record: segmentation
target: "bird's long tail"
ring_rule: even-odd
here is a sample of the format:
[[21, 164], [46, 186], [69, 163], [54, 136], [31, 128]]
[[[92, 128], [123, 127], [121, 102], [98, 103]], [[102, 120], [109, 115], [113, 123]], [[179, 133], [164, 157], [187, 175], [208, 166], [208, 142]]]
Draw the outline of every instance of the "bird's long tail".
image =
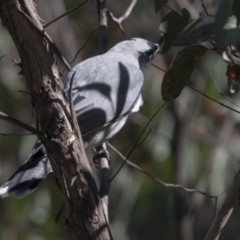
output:
[[51, 165], [48, 159], [43, 145], [39, 139], [34, 146], [32, 151], [29, 157], [17, 171], [1, 186], [0, 191], [0, 197], [6, 197], [12, 195], [18, 198], [24, 197], [34, 191], [38, 186], [42, 180], [46, 177], [48, 173], [52, 171]]

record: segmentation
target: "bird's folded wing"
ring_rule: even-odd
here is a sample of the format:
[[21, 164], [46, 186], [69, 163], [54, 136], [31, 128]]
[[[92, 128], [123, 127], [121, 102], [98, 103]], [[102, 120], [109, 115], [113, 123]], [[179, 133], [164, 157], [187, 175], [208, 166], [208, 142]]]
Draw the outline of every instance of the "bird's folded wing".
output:
[[[65, 86], [66, 94], [69, 89], [69, 83], [71, 80], [73, 72], [77, 71], [73, 81], [73, 93], [72, 91], [73, 104], [76, 112], [77, 118], [82, 134], [86, 134], [115, 121], [120, 118], [130, 113], [139, 99], [143, 81], [143, 74], [141, 70], [130, 64], [125, 64], [121, 61], [108, 64], [103, 60], [95, 65], [91, 65], [91, 67], [78, 65], [73, 70], [66, 78]], [[90, 72], [86, 80], [83, 69], [89, 69]], [[84, 81], [81, 78], [81, 71], [83, 72], [82, 77]]]

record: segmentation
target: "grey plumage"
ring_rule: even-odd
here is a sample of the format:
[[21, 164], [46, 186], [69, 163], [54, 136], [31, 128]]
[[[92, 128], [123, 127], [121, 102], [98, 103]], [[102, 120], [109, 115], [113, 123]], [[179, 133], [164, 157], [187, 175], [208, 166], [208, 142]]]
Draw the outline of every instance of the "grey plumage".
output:
[[[142, 101], [141, 93], [144, 77], [142, 72], [158, 51], [158, 45], [143, 39], [136, 38], [130, 40], [121, 42], [110, 49], [107, 53], [91, 58], [76, 65], [70, 73], [68, 74], [64, 83], [64, 92], [68, 93], [73, 72], [75, 72], [72, 91], [73, 104], [81, 131], [85, 147], [93, 147], [99, 145], [113, 137], [123, 126], [131, 113], [138, 111], [143, 102]], [[32, 152], [26, 161], [0, 189], [0, 196], [3, 197], [13, 195], [18, 198], [23, 197], [34, 191], [41, 181], [52, 171], [50, 163], [46, 155], [44, 147], [39, 139], [34, 146]]]

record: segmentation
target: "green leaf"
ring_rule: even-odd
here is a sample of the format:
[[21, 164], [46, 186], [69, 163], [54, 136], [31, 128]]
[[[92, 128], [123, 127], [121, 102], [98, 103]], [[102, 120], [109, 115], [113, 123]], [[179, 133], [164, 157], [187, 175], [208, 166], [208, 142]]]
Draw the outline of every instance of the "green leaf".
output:
[[221, 35], [221, 31], [222, 31], [225, 24], [228, 18], [231, 8], [232, 8], [233, 0], [220, 0], [218, 7], [218, 9], [216, 15], [216, 21], [214, 29], [214, 35], [216, 36]]
[[167, 0], [155, 0], [155, 12], [158, 13], [161, 8], [169, 1]]
[[229, 17], [229, 18], [225, 24], [223, 28], [223, 29], [227, 30], [228, 29], [233, 29], [238, 28], [237, 18], [233, 15], [234, 16]]
[[240, 41], [240, 29], [230, 29], [228, 30], [224, 30], [215, 37], [214, 40], [216, 43], [216, 45], [221, 46], [226, 46], [236, 42]]
[[206, 41], [212, 37], [213, 36], [215, 21], [215, 17], [211, 16], [206, 16], [208, 17], [201, 18], [193, 21], [184, 28], [179, 35], [175, 37], [172, 43], [173, 46], [184, 46], [192, 44], [200, 43]]
[[161, 54], [165, 54], [168, 51], [172, 44], [172, 42], [174, 38], [178, 33], [182, 31], [182, 29], [186, 26], [190, 19], [190, 14], [187, 9], [183, 9], [181, 12], [181, 13], [174, 11], [169, 12], [163, 19], [159, 27], [160, 32], [162, 37], [161, 38], [159, 43], [160, 47], [160, 52]]
[[234, 0], [232, 7], [232, 11], [233, 13], [237, 18], [239, 23], [240, 21], [240, 1], [238, 0]]
[[194, 45], [186, 48], [180, 51], [177, 55], [173, 61], [171, 65], [171, 69], [165, 74], [162, 84], [161, 92], [162, 96], [165, 101], [170, 101], [176, 98], [180, 95], [188, 80], [189, 80], [198, 60], [207, 50], [207, 48], [203, 46], [199, 45]]
[[231, 44], [236, 43], [240, 41], [240, 30], [238, 26], [238, 21], [236, 17], [235, 16], [231, 16], [226, 22], [222, 30], [213, 38], [217, 45], [222, 46], [226, 46]]

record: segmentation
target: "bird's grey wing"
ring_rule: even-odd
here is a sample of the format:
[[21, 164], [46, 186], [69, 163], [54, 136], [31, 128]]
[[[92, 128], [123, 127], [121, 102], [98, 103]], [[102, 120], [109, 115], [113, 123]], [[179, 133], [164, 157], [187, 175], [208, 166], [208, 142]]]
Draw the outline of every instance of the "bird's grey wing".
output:
[[[83, 136], [119, 119], [120, 118], [130, 113], [140, 94], [143, 82], [143, 74], [141, 70], [130, 64], [124, 64], [125, 60], [119, 61], [112, 61], [108, 56], [107, 60], [99, 58], [92, 64], [89, 61], [90, 67], [86, 63], [83, 67], [81, 64], [77, 65], [73, 71], [76, 71], [73, 84], [73, 90], [72, 95], [73, 99], [73, 103], [76, 113], [79, 125]], [[66, 94], [69, 90], [69, 84], [71, 80], [73, 72], [71, 72], [67, 77], [65, 84]], [[82, 80], [85, 76], [86, 69], [90, 70], [87, 79]]]
[[52, 171], [51, 165], [46, 155], [44, 147], [39, 139], [34, 146], [32, 151], [29, 157], [13, 175], [1, 186], [0, 191], [0, 197], [6, 197], [10, 195], [13, 195], [18, 198], [21, 198], [29, 194], [35, 190], [43, 179], [47, 176], [48, 173]]

